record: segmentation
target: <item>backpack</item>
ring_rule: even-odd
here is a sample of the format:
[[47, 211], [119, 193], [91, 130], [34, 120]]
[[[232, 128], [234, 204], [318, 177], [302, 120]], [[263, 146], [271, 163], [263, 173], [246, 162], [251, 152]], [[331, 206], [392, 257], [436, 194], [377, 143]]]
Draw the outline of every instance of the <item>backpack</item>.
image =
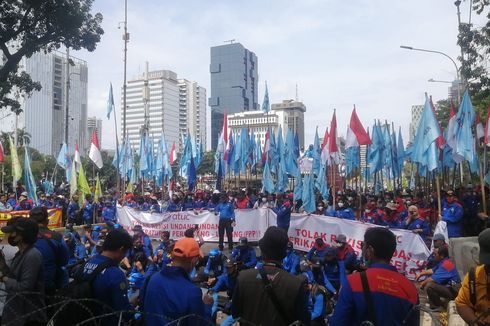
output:
[[[81, 322], [102, 314], [112, 312], [111, 307], [107, 306], [100, 302], [93, 300], [89, 300], [94, 298], [92, 288], [92, 284], [95, 279], [101, 272], [107, 268], [118, 265], [111, 260], [98, 265], [87, 278], [82, 278], [83, 265], [73, 280], [69, 284], [58, 291], [55, 300], [56, 305], [54, 308], [55, 312], [52, 318], [48, 324], [50, 326], [75, 325]], [[95, 326], [100, 324], [101, 319], [94, 319], [93, 321], [85, 323], [83, 325]]]

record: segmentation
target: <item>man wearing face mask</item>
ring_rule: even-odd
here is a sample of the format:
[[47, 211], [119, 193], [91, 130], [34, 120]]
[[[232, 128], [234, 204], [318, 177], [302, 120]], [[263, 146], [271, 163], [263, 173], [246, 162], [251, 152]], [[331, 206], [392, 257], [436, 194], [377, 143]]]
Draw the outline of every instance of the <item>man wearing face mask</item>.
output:
[[145, 325], [150, 326], [165, 325], [177, 319], [187, 315], [193, 315], [183, 321], [178, 325], [209, 325], [211, 318], [211, 308], [213, 301], [212, 297], [207, 294], [203, 296], [200, 288], [193, 284], [189, 276], [199, 259], [200, 252], [198, 243], [194, 239], [188, 238], [182, 238], [176, 242], [173, 251], [173, 260], [171, 266], [163, 266], [161, 271], [152, 275], [145, 283], [140, 293], [142, 311], [146, 313], [145, 320]]
[[220, 201], [215, 210], [215, 215], [219, 216], [218, 234], [219, 236], [219, 248], [222, 252], [223, 249], [224, 237], [225, 230], [227, 235], [228, 241], [228, 245], [230, 252], [233, 248], [233, 226], [235, 221], [234, 204], [227, 201], [227, 197], [224, 193], [220, 197]]
[[283, 195], [278, 195], [277, 198], [277, 206], [272, 209], [276, 214], [277, 218], [277, 226], [285, 230], [287, 234], [290, 225], [291, 213], [291, 203], [288, 199], [284, 199]]
[[[231, 303], [230, 301], [233, 296], [233, 292], [236, 285], [239, 272], [238, 271], [238, 265], [232, 258], [226, 260], [225, 264], [226, 268], [226, 272], [219, 276], [215, 285], [209, 290], [209, 294], [212, 295], [213, 299], [212, 315], [214, 320], [219, 307], [218, 302], [218, 292], [222, 291], [226, 291], [229, 299], [226, 303], [222, 304], [222, 308], [229, 316], [230, 314]], [[224, 326], [232, 324], [233, 318], [234, 317], [230, 316], [220, 324]]]
[[410, 230], [415, 233], [420, 235], [425, 242], [430, 231], [427, 221], [419, 216], [417, 206], [412, 205], [408, 207], [408, 218], [404, 221], [402, 225], [405, 229]]
[[455, 196], [453, 191], [450, 190], [446, 192], [446, 199], [443, 203], [443, 207], [441, 217], [442, 221], [446, 221], [447, 225], [448, 234], [449, 238], [458, 237], [462, 237], [463, 219], [463, 208], [461, 204], [457, 201], [457, 197]]
[[339, 200], [338, 205], [337, 212], [336, 214], [338, 218], [346, 219], [351, 220], [355, 220], [355, 214], [351, 207], [345, 207], [344, 202], [341, 200]]
[[250, 246], [246, 237], [240, 237], [238, 246], [234, 248], [230, 256], [237, 262], [239, 266], [238, 266], [240, 270], [252, 268], [257, 264], [255, 249]]
[[418, 325], [420, 321], [420, 313], [412, 308], [418, 304], [418, 293], [416, 287], [389, 263], [396, 249], [396, 236], [388, 229], [381, 227], [374, 227], [367, 230], [364, 236], [363, 253], [369, 268], [364, 272], [351, 274], [341, 288], [334, 313], [330, 320], [330, 325], [359, 325], [363, 322], [369, 321], [375, 325], [401, 325], [404, 320], [406, 325]]

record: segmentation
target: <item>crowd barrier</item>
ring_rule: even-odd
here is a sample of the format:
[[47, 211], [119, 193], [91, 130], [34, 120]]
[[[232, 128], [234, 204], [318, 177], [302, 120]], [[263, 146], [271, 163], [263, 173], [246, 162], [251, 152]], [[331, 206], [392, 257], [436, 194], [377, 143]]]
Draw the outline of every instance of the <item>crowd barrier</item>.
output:
[[[197, 213], [193, 211], [188, 211], [165, 213], [150, 213], [127, 207], [118, 207], [118, 221], [125, 229], [130, 230], [136, 225], [141, 225], [145, 233], [154, 238], [159, 238], [162, 231], [169, 231], [172, 239], [177, 239], [184, 236], [185, 230], [193, 227], [197, 224], [205, 241], [212, 242], [218, 242], [218, 225], [219, 217], [212, 212], [204, 211]], [[334, 245], [337, 234], [345, 234], [349, 243], [360, 256], [363, 238], [365, 230], [376, 225], [357, 221], [353, 221], [327, 216], [300, 214], [292, 214], [288, 236], [297, 250], [306, 251], [310, 250], [314, 243], [315, 238], [321, 237], [326, 243]], [[392, 229], [397, 239], [397, 248], [392, 263], [397, 269], [408, 277], [413, 279], [417, 271], [421, 270], [430, 253], [429, 250], [420, 236], [410, 231], [398, 229]], [[271, 209], [245, 209], [235, 211], [236, 226], [233, 232], [234, 241], [238, 241], [239, 237], [245, 236], [251, 241], [258, 241], [269, 226], [276, 225], [276, 215]]]
[[[48, 216], [49, 220], [48, 229], [54, 229], [62, 227], [62, 209], [58, 208], [54, 208], [52, 209], [48, 209]], [[19, 211], [0, 212], [0, 228], [6, 225], [8, 221], [13, 217], [29, 217], [29, 210]], [[0, 231], [0, 236], [4, 234]]]

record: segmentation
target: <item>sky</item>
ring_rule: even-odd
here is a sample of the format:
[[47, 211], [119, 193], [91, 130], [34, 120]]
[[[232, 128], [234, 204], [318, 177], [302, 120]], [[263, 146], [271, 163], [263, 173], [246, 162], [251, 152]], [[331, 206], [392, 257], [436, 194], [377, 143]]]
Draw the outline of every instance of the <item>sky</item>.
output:
[[[310, 0], [188, 1], [128, 0], [128, 30], [129, 34], [127, 71], [129, 79], [142, 73], [147, 60], [151, 70], [167, 69], [176, 72], [179, 77], [195, 81], [207, 89], [210, 97], [210, 46], [223, 45], [226, 40], [235, 39], [258, 56], [259, 88], [259, 104], [262, 103], [266, 80], [271, 103], [278, 103], [285, 99], [294, 99], [298, 85], [298, 98], [306, 105], [305, 122], [305, 144], [313, 143], [316, 126], [321, 137], [329, 123], [335, 108], [337, 113], [338, 135], [345, 135], [354, 104], [365, 127], [371, 126], [375, 119], [386, 120], [400, 126], [407, 143], [411, 105], [423, 104], [425, 91], [436, 100], [448, 98], [448, 84], [427, 82], [431, 79], [450, 81], [457, 77], [452, 62], [444, 56], [401, 49], [400, 45], [442, 51], [456, 60], [460, 50], [457, 44], [457, 19], [456, 8], [452, 0], [416, 0], [406, 1], [358, 0], [354, 1]], [[93, 11], [104, 15], [102, 26], [105, 32], [95, 52], [79, 51], [72, 54], [87, 61], [89, 69], [88, 100], [89, 115], [103, 118], [102, 147], [106, 149], [115, 148], [115, 121], [106, 119], [106, 107], [109, 83], [113, 83], [118, 123], [120, 127], [121, 91], [123, 76], [123, 59], [122, 22], [124, 18], [124, 0], [95, 0]], [[468, 22], [470, 4], [466, 1], [461, 4], [462, 22]], [[484, 19], [473, 14], [472, 20], [477, 26]], [[210, 108], [207, 107], [208, 132], [210, 129]]]

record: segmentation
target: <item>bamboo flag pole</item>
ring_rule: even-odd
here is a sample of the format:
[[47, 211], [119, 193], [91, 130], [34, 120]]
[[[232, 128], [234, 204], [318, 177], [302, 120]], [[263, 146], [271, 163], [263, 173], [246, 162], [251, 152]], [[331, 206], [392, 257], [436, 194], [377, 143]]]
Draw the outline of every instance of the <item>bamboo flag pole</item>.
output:
[[482, 167], [482, 163], [480, 162], [479, 161], [480, 171], [480, 182], [482, 199], [483, 207], [483, 212], [486, 216], [487, 212], [487, 209], [486, 196], [485, 192], [484, 179]]
[[440, 185], [439, 178], [438, 174], [435, 174], [436, 184], [437, 198], [438, 210], [439, 216], [440, 216], [442, 212], [441, 205], [441, 196]]

